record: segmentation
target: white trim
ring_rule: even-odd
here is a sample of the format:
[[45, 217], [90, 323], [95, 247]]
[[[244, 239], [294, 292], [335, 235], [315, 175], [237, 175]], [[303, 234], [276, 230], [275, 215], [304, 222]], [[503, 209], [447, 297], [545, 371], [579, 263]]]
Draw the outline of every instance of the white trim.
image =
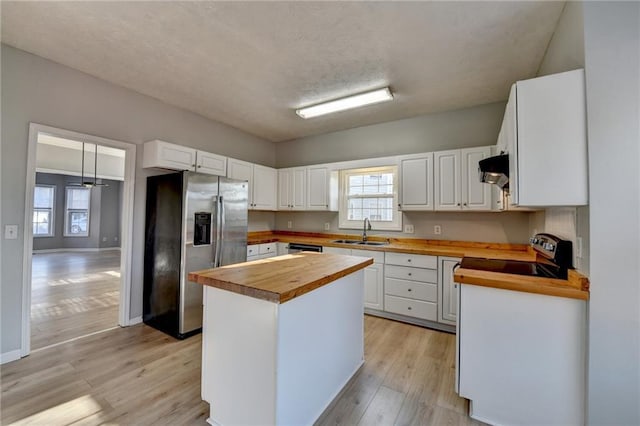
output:
[[[122, 199], [121, 260], [120, 264], [121, 278], [119, 297], [119, 305], [118, 324], [124, 326], [129, 325], [131, 289], [131, 264], [133, 241], [133, 214], [136, 160], [136, 144], [124, 142], [76, 132], [39, 124], [31, 122], [29, 126], [29, 134], [27, 156], [25, 199], [25, 225], [32, 222], [33, 199], [36, 171], [36, 157], [38, 133], [44, 133], [68, 139], [81, 140], [91, 143], [125, 150], [125, 168]], [[30, 333], [31, 325], [30, 321], [31, 301], [31, 272], [33, 249], [33, 231], [32, 226], [24, 226], [23, 256], [22, 309], [22, 334], [20, 354], [24, 357], [30, 353]]]
[[[81, 172], [68, 171], [70, 170], [54, 169], [37, 167], [35, 171], [41, 173], [56, 174], [70, 176], [82, 176]], [[121, 176], [108, 175], [102, 174], [98, 174], [97, 177], [99, 179], [105, 179], [117, 181], [122, 181], [125, 179]], [[90, 177], [93, 178], [93, 176]]]
[[21, 349], [11, 351], [0, 354], [0, 364], [3, 364], [17, 360], [21, 358]]
[[61, 252], [95, 252], [108, 251], [121, 250], [121, 247], [106, 247], [102, 248], [63, 248], [47, 249], [33, 250], [32, 253], [35, 254], [56, 253]]
[[138, 317], [133, 318], [129, 320], [128, 324], [125, 325], [130, 326], [131, 326], [142, 323], [143, 319], [142, 320], [142, 316], [138, 316]]

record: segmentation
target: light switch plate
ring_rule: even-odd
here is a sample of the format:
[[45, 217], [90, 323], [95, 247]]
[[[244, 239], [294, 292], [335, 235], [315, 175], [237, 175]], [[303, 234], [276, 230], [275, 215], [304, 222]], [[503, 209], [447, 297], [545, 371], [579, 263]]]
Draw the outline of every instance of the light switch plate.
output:
[[5, 225], [5, 239], [10, 240], [19, 238], [18, 237], [18, 225]]
[[434, 234], [436, 235], [440, 235], [442, 231], [441, 226], [439, 225], [435, 225], [434, 228]]
[[287, 228], [290, 229], [292, 228], [292, 221], [288, 221], [287, 224]]
[[328, 222], [324, 224], [324, 230], [328, 230], [326, 231], [330, 230], [330, 223]]
[[408, 233], [413, 234], [414, 232], [414, 225], [410, 224], [406, 224], [408, 225], [404, 225], [404, 233]]

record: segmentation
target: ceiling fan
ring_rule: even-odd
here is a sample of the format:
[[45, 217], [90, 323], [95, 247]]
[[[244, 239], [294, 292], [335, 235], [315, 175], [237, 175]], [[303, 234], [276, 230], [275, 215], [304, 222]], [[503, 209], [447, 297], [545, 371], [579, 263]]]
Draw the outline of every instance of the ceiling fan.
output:
[[82, 151], [81, 174], [81, 182], [71, 183], [70, 182], [70, 186], [81, 186], [86, 188], [101, 187], [105, 187], [110, 185], [103, 183], [97, 183], [97, 171], [98, 145], [94, 144], [95, 148], [94, 165], [94, 177], [93, 182], [89, 180], [85, 181], [84, 173], [85, 157], [85, 142], [82, 142]]

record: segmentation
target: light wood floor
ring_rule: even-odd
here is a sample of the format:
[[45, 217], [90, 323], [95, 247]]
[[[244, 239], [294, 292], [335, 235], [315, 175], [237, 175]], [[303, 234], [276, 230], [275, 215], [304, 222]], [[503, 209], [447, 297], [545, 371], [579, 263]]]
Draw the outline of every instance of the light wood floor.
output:
[[32, 350], [117, 326], [120, 282], [120, 250], [115, 250], [96, 252], [79, 252], [37, 253], [33, 255], [32, 266], [31, 342]]
[[[205, 425], [209, 406], [200, 399], [201, 334], [180, 342], [142, 324], [136, 326], [108, 331], [34, 353], [28, 357], [2, 366], [1, 424], [89, 425], [105, 423], [127, 425]], [[453, 393], [455, 336], [374, 317], [365, 316], [365, 365], [319, 421], [320, 425], [351, 424], [374, 425], [455, 425], [478, 424], [466, 416], [467, 404]]]

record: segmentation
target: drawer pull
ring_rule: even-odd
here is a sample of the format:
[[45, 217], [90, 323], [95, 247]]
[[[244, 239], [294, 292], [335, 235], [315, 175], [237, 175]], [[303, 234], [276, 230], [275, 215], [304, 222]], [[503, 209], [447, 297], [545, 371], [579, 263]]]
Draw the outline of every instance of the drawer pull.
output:
[[412, 276], [412, 273], [408, 273], [408, 276]]
[[410, 288], [409, 287], [408, 292], [411, 292], [413, 290]]
[[412, 308], [410, 307], [406, 308], [409, 310], [412, 310]]
[[413, 260], [411, 259], [407, 259], [407, 262], [411, 262]]

